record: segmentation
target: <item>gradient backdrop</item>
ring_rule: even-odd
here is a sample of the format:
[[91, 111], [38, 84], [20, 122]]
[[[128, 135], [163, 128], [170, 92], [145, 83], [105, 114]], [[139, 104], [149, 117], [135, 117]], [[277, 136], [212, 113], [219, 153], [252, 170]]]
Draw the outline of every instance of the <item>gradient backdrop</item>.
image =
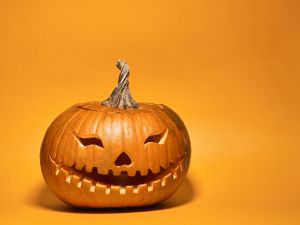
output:
[[[2, 0], [0, 4], [0, 65], [1, 141], [0, 220], [2, 224], [139, 224], [218, 224], [222, 225], [249, 224], [300, 224], [300, 65], [300, 3], [296, 0], [271, 0], [153, 1], [98, 1], [94, 0], [84, 1], [29, 1]], [[75, 103], [107, 98], [116, 84], [118, 73], [115, 63], [118, 58], [126, 58], [131, 68], [130, 80], [132, 93], [137, 101], [163, 103], [174, 109], [184, 120], [191, 136], [192, 146], [192, 161], [187, 180], [177, 194], [165, 204], [145, 210], [104, 210], [100, 211], [76, 210], [68, 207], [55, 198], [45, 186], [39, 167], [39, 148], [45, 131], [54, 118], [64, 110]]]

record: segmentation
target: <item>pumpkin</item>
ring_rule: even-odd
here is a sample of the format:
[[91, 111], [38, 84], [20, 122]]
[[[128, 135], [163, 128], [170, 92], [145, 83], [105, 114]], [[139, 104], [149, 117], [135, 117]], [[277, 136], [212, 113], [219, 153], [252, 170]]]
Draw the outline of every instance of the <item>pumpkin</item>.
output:
[[145, 103], [136, 103], [130, 94], [128, 78], [129, 74], [129, 67], [125, 61], [119, 60], [116, 65], [120, 70], [119, 82], [109, 98], [102, 102], [98, 101], [76, 104], [65, 111], [54, 120], [46, 132], [41, 148], [40, 161], [43, 176], [51, 191], [63, 201], [73, 206], [97, 208], [114, 207], [131, 207], [151, 205], [163, 201], [172, 195], [178, 188], [182, 182], [188, 170], [190, 158], [190, 142], [187, 130], [184, 124], [177, 114], [165, 105]]

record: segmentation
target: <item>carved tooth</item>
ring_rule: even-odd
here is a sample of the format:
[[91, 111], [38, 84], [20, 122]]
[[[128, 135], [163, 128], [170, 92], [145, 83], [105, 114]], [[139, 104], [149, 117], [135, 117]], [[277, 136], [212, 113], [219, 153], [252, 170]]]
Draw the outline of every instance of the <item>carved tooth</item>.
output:
[[173, 179], [177, 179], [178, 176], [176, 171], [174, 171], [173, 174]]
[[120, 192], [120, 186], [116, 185], [111, 185], [110, 189], [111, 191], [111, 193], [115, 193], [119, 194]]
[[140, 193], [139, 192], [139, 190], [138, 186], [135, 186], [133, 189], [133, 193], [136, 194]]
[[125, 187], [121, 187], [120, 189], [120, 193], [121, 195], [125, 195], [126, 194], [126, 190]]
[[70, 184], [71, 182], [71, 180], [72, 176], [70, 175], [68, 175], [65, 180], [66, 182]]
[[108, 195], [111, 193], [111, 189], [109, 185], [106, 186], [105, 194]]
[[170, 173], [168, 174], [162, 178], [162, 186], [166, 186], [171, 180], [172, 178], [172, 174]]
[[83, 164], [76, 163], [75, 165], [75, 169], [78, 170], [82, 170], [83, 166]]
[[141, 193], [146, 192], [148, 188], [147, 189], [147, 184], [142, 184], [138, 185], [138, 192]]
[[163, 188], [166, 184], [165, 180], [166, 179], [162, 178], [162, 186]]
[[90, 192], [95, 192], [95, 189], [96, 187], [93, 183], [90, 187]]
[[87, 166], [83, 167], [85, 168], [85, 171], [90, 173], [91, 172], [92, 172], [93, 167]]
[[142, 176], [146, 176], [148, 174], [148, 170], [141, 170], [140, 173]]
[[60, 172], [60, 168], [58, 167], [56, 167], [55, 174], [57, 177], [59, 173]]
[[103, 193], [106, 193], [106, 185], [102, 184], [97, 182], [96, 185], [96, 190], [98, 190]]
[[134, 169], [129, 169], [128, 172], [128, 176], [131, 176], [132, 177], [136, 175], [136, 170]]
[[77, 175], [73, 175], [71, 181], [71, 185], [73, 185], [77, 187], [79, 181], [81, 181], [81, 176]]
[[168, 169], [168, 163], [163, 163], [160, 168], [161, 171], [164, 170]]
[[152, 182], [153, 190], [157, 190], [157, 189], [161, 188], [162, 184], [162, 182], [159, 178], [159, 180], [156, 180]]
[[125, 187], [126, 189], [126, 193], [133, 193], [134, 187], [131, 185]]
[[117, 169], [118, 170], [113, 170], [113, 175], [115, 176], [119, 176], [121, 174], [121, 170]]
[[92, 186], [92, 181], [91, 180], [87, 178], [83, 178], [82, 181], [82, 188], [86, 190], [90, 190], [91, 184]]
[[100, 167], [97, 168], [98, 174], [107, 175], [108, 174], [108, 170], [104, 168]]
[[149, 169], [149, 171], [150, 171], [154, 174], [156, 174], [160, 172], [160, 167], [156, 167], [152, 169]]
[[82, 183], [81, 179], [79, 182], [78, 180], [77, 187], [80, 188], [81, 188], [82, 184]]
[[64, 165], [70, 168], [74, 166], [74, 162], [71, 158], [70, 160], [65, 159], [64, 161]]
[[147, 186], [147, 188], [148, 192], [154, 191], [153, 190], [153, 184], [151, 183], [150, 182]]

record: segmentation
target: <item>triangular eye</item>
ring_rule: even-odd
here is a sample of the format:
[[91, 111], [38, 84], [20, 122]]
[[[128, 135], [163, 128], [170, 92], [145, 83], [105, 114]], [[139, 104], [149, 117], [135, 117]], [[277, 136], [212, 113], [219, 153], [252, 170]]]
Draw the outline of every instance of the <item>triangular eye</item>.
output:
[[147, 138], [144, 143], [145, 144], [151, 142], [159, 144], [164, 144], [168, 134], [168, 129], [166, 129], [166, 130], [158, 134], [152, 135]]
[[104, 147], [101, 139], [99, 139], [101, 138], [95, 135], [96, 136], [82, 137], [81, 137], [77, 135], [75, 135], [76, 137], [82, 145], [87, 146], [91, 145], [95, 145], [102, 148]]

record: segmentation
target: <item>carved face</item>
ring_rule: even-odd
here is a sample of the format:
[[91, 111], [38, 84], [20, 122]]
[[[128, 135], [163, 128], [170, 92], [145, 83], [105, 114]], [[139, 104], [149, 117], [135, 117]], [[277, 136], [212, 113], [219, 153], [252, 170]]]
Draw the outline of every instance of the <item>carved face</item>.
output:
[[88, 207], [119, 207], [149, 205], [166, 199], [174, 193], [182, 181], [188, 169], [190, 154], [190, 142], [185, 126], [178, 116], [170, 109], [165, 106], [145, 103], [141, 104], [139, 109], [121, 109], [102, 106], [96, 102], [75, 105], [60, 115], [51, 125], [47, 131], [41, 149], [41, 167], [46, 182], [56, 195], [64, 201], [75, 206]]

